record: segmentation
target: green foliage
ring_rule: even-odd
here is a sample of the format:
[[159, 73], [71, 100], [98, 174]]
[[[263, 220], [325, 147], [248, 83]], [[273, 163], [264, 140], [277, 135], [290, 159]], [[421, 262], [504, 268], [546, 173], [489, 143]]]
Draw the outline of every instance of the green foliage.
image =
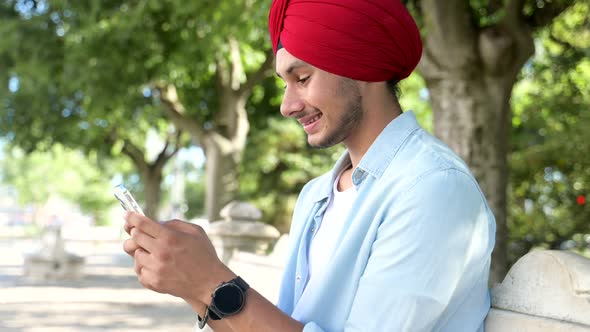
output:
[[510, 216], [508, 222], [510, 234], [510, 259], [514, 261], [533, 247], [572, 249], [582, 251], [590, 246], [590, 207], [588, 203], [578, 204], [582, 196], [587, 202], [590, 198], [590, 156], [589, 152], [590, 132], [590, 115], [589, 111], [590, 99], [590, 61], [588, 57], [590, 50], [590, 4], [579, 1], [539, 35], [538, 52], [532, 62], [524, 71], [522, 79], [515, 88], [513, 98], [513, 130], [512, 134], [513, 150], [510, 156]]
[[[118, 1], [44, 1], [4, 0], [0, 5], [0, 133], [23, 150], [10, 150], [3, 163], [6, 181], [18, 187], [24, 202], [43, 202], [52, 190], [80, 204], [88, 212], [101, 211], [112, 204], [109, 159], [120, 155], [124, 139], [144, 148], [150, 130], [162, 137], [171, 129], [152, 88], [153, 83], [166, 82], [176, 86], [187, 113], [204, 127], [211, 130], [219, 102], [214, 75], [217, 59], [229, 59], [228, 37], [239, 40], [245, 72], [253, 72], [264, 59], [263, 51], [269, 48], [266, 27], [269, 0], [188, 1], [174, 0]], [[588, 151], [590, 120], [588, 110], [590, 103], [590, 38], [588, 1], [579, 1], [538, 36], [539, 53], [525, 69], [513, 95], [513, 119], [509, 205], [510, 256], [513, 261], [533, 247], [587, 248], [590, 215], [588, 204], [578, 205], [580, 195], [590, 201], [590, 163]], [[274, 76], [253, 89], [247, 109], [251, 127], [247, 148], [241, 165], [240, 198], [254, 202], [263, 210], [265, 220], [287, 232], [294, 202], [301, 188], [308, 180], [329, 170], [343, 149], [314, 150], [307, 146], [304, 132], [294, 121], [281, 118], [278, 108], [282, 94]], [[419, 75], [415, 74], [401, 83], [403, 109], [415, 111], [421, 124], [432, 131], [432, 119], [427, 90]], [[187, 175], [186, 196], [190, 206], [186, 216], [193, 217], [203, 213], [204, 179], [202, 169], [194, 170], [191, 165], [184, 165]], [[503, 16], [504, 1], [469, 0], [474, 26], [485, 27], [498, 23]], [[122, 180], [142, 201], [143, 189], [139, 176], [128, 163], [116, 164]], [[527, 0], [524, 15], [530, 17], [547, 2]], [[420, 23], [420, 1], [404, 1]], [[73, 152], [63, 146], [82, 149], [88, 153]], [[34, 150], [48, 150], [50, 154], [26, 153]], [[99, 171], [97, 164], [108, 171]]]
[[204, 216], [205, 212], [204, 203], [205, 205], [205, 191], [204, 170], [202, 169], [196, 171], [192, 171], [188, 174], [195, 173], [191, 176], [188, 176], [186, 180], [185, 195], [186, 202], [187, 206], [187, 210], [185, 213], [188, 219]]
[[432, 110], [430, 104], [430, 96], [424, 80], [417, 72], [414, 72], [406, 79], [400, 82], [400, 86], [401, 94], [399, 100], [401, 106], [403, 110], [410, 110], [414, 112], [421, 126], [431, 133], [433, 129], [432, 116]]
[[[107, 170], [111, 169], [108, 164], [100, 163], [97, 154], [85, 155], [78, 151], [71, 150], [59, 145], [53, 145], [49, 151], [26, 154], [19, 148], [6, 149], [4, 157], [0, 162], [3, 176], [1, 182], [14, 186], [17, 190], [19, 199], [21, 204], [35, 204], [39, 205], [45, 203], [51, 195], [57, 195], [80, 205], [82, 211], [99, 217], [103, 216], [102, 211], [106, 211], [116, 203], [112, 194], [112, 186], [110, 181], [114, 175]], [[97, 224], [109, 223], [108, 220], [98, 219]]]

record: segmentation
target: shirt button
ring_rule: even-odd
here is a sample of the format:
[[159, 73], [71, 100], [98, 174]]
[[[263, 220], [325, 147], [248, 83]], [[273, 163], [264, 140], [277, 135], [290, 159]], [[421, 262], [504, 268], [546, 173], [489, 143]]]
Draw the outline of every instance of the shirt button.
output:
[[299, 282], [301, 281], [301, 275], [296, 275], [296, 281]]

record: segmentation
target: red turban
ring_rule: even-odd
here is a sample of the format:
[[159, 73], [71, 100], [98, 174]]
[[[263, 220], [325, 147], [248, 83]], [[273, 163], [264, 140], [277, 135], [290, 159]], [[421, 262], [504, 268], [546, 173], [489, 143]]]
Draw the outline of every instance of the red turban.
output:
[[410, 14], [399, 0], [274, 0], [271, 6], [269, 17], [269, 29], [274, 53], [278, 52], [279, 42], [292, 55], [314, 66], [331, 73], [357, 80], [375, 82], [386, 81], [392, 79], [401, 80], [409, 76], [419, 62], [422, 51], [422, 44], [418, 28]]

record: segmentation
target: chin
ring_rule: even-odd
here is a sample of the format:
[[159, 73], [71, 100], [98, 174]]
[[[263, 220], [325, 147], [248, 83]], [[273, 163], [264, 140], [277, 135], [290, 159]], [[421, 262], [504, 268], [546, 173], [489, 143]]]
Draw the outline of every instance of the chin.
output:
[[309, 137], [308, 140], [308, 145], [313, 148], [318, 149], [330, 148], [331, 147], [338, 144], [339, 143], [332, 143], [324, 139], [317, 140], [319, 139], [314, 140]]
[[320, 149], [318, 148], [323, 148], [324, 146], [322, 141], [317, 139], [318, 138], [314, 139], [314, 137], [310, 136], [308, 136], [307, 141], [308, 145], [313, 148]]

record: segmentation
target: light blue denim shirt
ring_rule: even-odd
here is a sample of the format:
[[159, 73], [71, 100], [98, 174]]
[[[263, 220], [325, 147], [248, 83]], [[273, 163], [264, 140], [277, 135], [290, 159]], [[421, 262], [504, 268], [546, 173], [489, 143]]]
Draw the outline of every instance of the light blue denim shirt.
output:
[[[358, 192], [358, 196], [338, 237], [337, 245], [307, 308], [302, 321], [305, 331], [444, 331], [452, 332], [469, 331], [483, 331], [483, 323], [490, 307], [488, 276], [495, 235], [495, 220], [478, 185], [463, 161], [446, 146], [419, 126], [413, 113], [407, 111], [389, 123], [369, 149], [352, 174], [352, 180]], [[296, 205], [290, 233], [290, 252], [281, 286], [278, 307], [287, 314], [291, 315], [308, 281], [308, 251], [310, 242], [322, 221], [323, 213], [332, 194], [332, 184], [341, 169], [351, 162], [346, 152], [331, 172], [313, 180], [303, 188]]]

